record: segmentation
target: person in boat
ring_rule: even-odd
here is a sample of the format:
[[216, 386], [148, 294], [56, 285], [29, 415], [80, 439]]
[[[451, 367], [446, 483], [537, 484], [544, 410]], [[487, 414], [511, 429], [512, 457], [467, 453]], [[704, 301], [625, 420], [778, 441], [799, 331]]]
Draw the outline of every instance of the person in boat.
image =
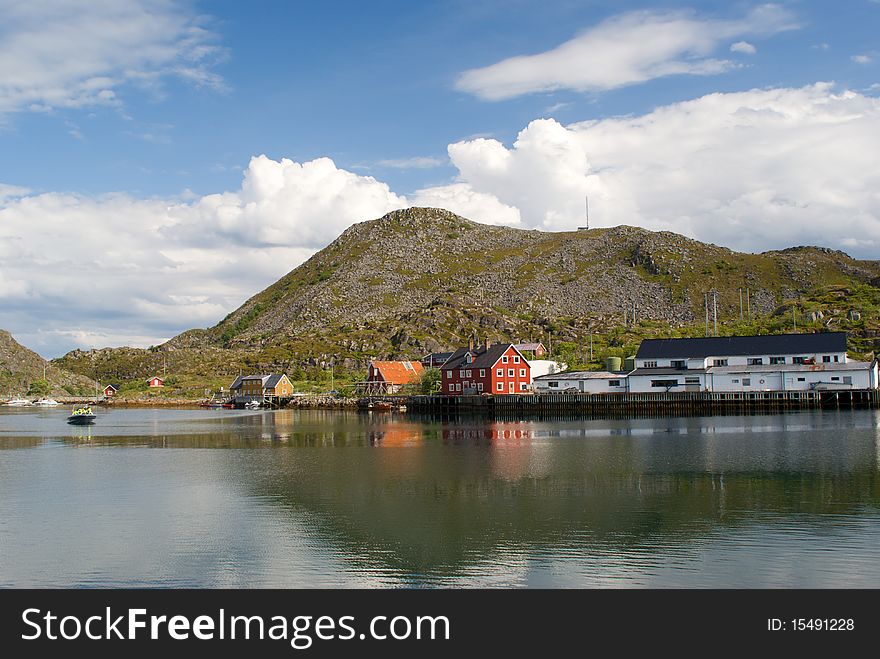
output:
[[92, 414], [92, 411], [90, 406], [86, 406], [86, 407], [79, 408], [75, 410], [74, 409], [73, 415], [88, 415]]

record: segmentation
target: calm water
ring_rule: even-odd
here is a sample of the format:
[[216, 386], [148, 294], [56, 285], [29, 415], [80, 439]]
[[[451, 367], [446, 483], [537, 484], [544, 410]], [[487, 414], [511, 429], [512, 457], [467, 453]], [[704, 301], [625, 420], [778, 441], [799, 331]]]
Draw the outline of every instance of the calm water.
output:
[[258, 412], [118, 409], [100, 412], [96, 427], [78, 428], [65, 425], [66, 410], [7, 410], [0, 411], [0, 587], [142, 586], [193, 587], [464, 586], [541, 587], [880, 587], [880, 413], [874, 411], [807, 413], [771, 416], [512, 422], [425, 422], [402, 415], [288, 411]]

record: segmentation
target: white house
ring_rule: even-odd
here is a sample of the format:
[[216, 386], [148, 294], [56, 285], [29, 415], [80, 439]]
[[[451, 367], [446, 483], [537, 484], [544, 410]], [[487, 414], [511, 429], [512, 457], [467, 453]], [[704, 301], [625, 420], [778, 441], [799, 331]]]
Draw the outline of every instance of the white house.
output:
[[627, 391], [627, 374], [602, 371], [567, 371], [540, 376], [533, 379], [533, 389], [535, 393], [621, 393]]
[[865, 389], [878, 387], [878, 366], [876, 361], [872, 363], [849, 361], [846, 354], [846, 332], [829, 332], [824, 333], [667, 339], [647, 339], [642, 342], [636, 356], [636, 368], [628, 377], [628, 389], [632, 392], [694, 391], [733, 392], [766, 391], [790, 391], [818, 389]]
[[567, 364], [551, 360], [546, 360], [537, 359], [533, 360], [527, 360], [531, 369], [531, 376], [533, 380], [538, 377], [563, 371], [567, 368]]

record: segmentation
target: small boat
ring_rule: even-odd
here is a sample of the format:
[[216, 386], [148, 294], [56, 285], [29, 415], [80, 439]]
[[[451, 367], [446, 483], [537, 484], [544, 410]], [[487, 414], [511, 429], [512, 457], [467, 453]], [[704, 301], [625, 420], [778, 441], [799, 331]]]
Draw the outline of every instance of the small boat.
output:
[[73, 425], [90, 425], [94, 423], [96, 419], [96, 416], [93, 412], [91, 406], [87, 406], [75, 409], [71, 415], [67, 417], [67, 423]]
[[261, 405], [262, 404], [258, 401], [253, 400], [246, 403], [245, 403], [244, 407], [247, 409], [255, 410], [256, 409], [260, 409]]
[[16, 397], [4, 403], [8, 406], [20, 407], [29, 406], [32, 404], [30, 401], [20, 396], [16, 396]]
[[50, 398], [42, 398], [34, 403], [34, 405], [44, 407], [52, 407], [60, 405], [60, 403]]

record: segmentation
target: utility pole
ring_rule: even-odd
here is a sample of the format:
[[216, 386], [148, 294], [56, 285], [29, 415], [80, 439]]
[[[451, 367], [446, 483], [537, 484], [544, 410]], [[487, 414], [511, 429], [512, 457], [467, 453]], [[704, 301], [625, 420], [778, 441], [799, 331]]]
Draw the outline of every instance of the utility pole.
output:
[[585, 195], [585, 227], [588, 231], [589, 227], [589, 210], [588, 195]]
[[751, 322], [750, 307], [750, 292], [748, 287], [747, 286], [746, 291], [747, 316], [749, 322]]
[[708, 293], [704, 293], [705, 313], [705, 336], [708, 337], [709, 335], [709, 322], [708, 299]]
[[793, 322], [793, 327], [795, 332], [797, 331], [796, 318], [796, 308], [794, 304], [793, 304], [792, 308]]
[[714, 332], [714, 336], [718, 337], [717, 324], [717, 290], [713, 289], [712, 294], [713, 292], [713, 314]]
[[593, 359], [593, 341], [592, 332], [590, 332], [590, 363], [592, 363]]
[[744, 319], [743, 308], [743, 295], [742, 288], [739, 288], [740, 304], [740, 319], [741, 323], [742, 323]]

